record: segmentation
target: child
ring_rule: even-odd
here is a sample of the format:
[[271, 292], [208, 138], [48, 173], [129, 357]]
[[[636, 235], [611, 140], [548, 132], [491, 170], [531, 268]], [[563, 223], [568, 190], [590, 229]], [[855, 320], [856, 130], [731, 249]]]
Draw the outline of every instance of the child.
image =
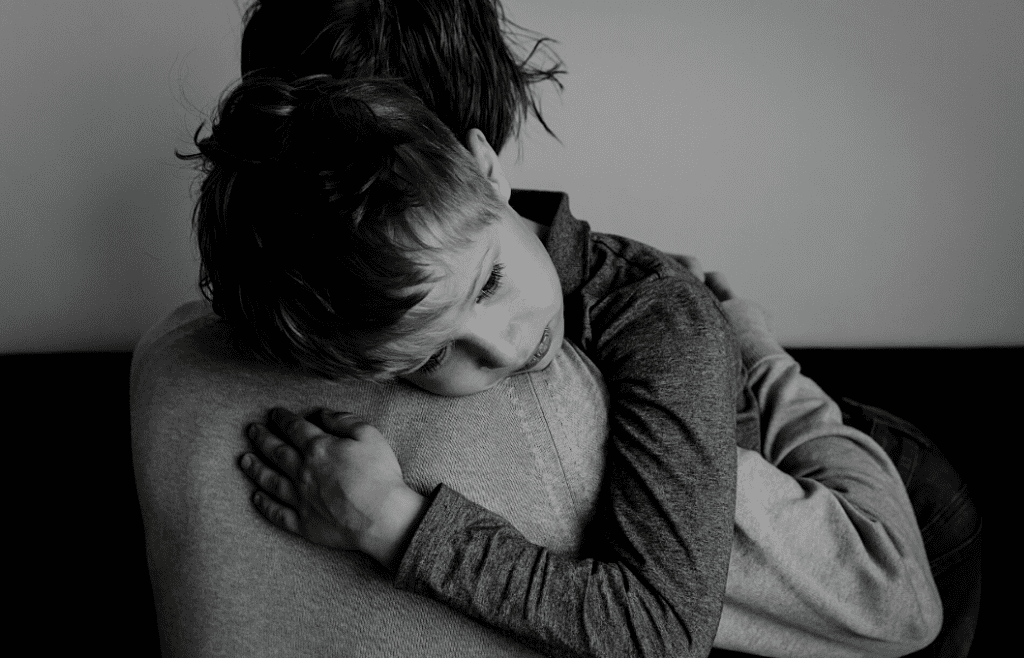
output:
[[728, 567], [734, 510], [736, 402], [743, 384], [739, 351], [725, 317], [708, 290], [675, 260], [630, 240], [593, 234], [569, 214], [564, 200], [539, 198], [530, 211], [546, 221], [551, 257], [537, 235], [546, 232], [511, 209], [497, 156], [478, 130], [471, 133], [469, 152], [412, 94], [396, 83], [312, 77], [295, 82], [250, 76], [225, 98], [210, 136], [198, 142], [207, 170], [197, 210], [197, 229], [215, 308], [267, 356], [332, 377], [399, 377], [435, 393], [467, 396], [514, 374], [546, 367], [560, 348], [564, 331], [603, 369], [611, 398], [611, 435], [601, 520], [603, 556], [574, 560], [531, 544], [507, 522], [441, 485], [425, 500], [396, 478], [370, 479], [395, 458], [382, 450], [352, 462], [353, 526], [341, 530], [386, 566], [395, 566], [404, 539], [419, 528], [399, 567], [398, 584], [444, 601], [535, 646], [569, 655], [707, 654], [717, 629]]

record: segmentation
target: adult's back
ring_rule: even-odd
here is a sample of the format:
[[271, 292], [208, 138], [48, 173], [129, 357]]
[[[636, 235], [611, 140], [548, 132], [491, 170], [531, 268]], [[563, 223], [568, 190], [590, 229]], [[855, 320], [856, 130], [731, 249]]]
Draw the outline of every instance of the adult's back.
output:
[[201, 301], [182, 306], [146, 334], [134, 354], [131, 381], [132, 435], [136, 480], [145, 526], [148, 558], [164, 655], [505, 656], [535, 655], [530, 650], [430, 600], [395, 589], [379, 565], [359, 554], [331, 552], [276, 530], [260, 518], [248, 500], [250, 486], [235, 463], [247, 445], [242, 429], [275, 405], [305, 411], [321, 406], [358, 412], [377, 426], [393, 446], [407, 481], [423, 494], [442, 481], [509, 519], [530, 540], [558, 550], [576, 551], [598, 495], [606, 434], [607, 396], [592, 364], [568, 343], [551, 367], [540, 373], [511, 378], [486, 393], [464, 398], [441, 398], [402, 383], [332, 382], [252, 361], [234, 349], [229, 328]]

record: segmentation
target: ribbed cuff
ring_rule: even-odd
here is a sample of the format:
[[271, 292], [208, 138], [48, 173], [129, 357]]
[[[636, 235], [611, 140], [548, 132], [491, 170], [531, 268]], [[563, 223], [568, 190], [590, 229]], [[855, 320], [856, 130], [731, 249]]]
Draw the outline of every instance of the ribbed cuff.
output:
[[459, 517], [464, 514], [466, 505], [469, 501], [456, 491], [441, 483], [428, 495], [428, 507], [406, 549], [395, 573], [394, 583], [397, 588], [416, 591], [417, 573], [421, 572], [430, 573], [433, 561], [449, 552], [442, 549], [451, 542], [450, 535], [458, 525]]

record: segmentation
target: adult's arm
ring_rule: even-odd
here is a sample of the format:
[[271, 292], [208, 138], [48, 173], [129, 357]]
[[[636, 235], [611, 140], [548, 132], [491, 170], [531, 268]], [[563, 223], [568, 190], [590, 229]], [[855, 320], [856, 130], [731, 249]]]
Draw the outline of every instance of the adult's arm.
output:
[[941, 601], [932, 578], [917, 522], [898, 472], [884, 451], [864, 433], [844, 425], [837, 405], [807, 376], [771, 335], [762, 311], [746, 300], [724, 301], [725, 309], [739, 335], [750, 384], [760, 405], [763, 437], [762, 454], [738, 448], [736, 524], [725, 604], [714, 646], [773, 656], [900, 656], [928, 645], [938, 632], [942, 621]]
[[395, 584], [442, 602], [551, 655], [590, 656], [703, 656], [709, 651], [720, 613], [732, 527], [738, 351], [726, 318], [700, 282], [690, 277], [657, 275], [609, 296], [587, 316], [593, 332], [583, 345], [605, 374], [610, 396], [610, 438], [605, 479], [605, 497], [598, 512], [599, 544], [583, 548], [593, 558], [577, 559], [528, 542], [510, 523], [446, 487], [439, 487], [400, 564]]

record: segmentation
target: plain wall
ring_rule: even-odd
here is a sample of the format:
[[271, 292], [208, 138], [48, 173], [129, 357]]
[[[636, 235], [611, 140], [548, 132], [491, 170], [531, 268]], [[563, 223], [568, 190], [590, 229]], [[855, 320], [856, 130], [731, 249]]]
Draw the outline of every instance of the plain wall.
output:
[[[678, 0], [507, 0], [511, 18], [559, 40], [558, 50], [569, 70], [561, 97], [545, 88], [543, 110], [561, 145], [531, 123], [520, 149], [507, 148], [502, 157], [514, 186], [567, 190], [574, 213], [600, 230], [625, 234], [673, 252], [692, 254], [728, 275], [738, 293], [760, 301], [772, 312], [781, 341], [792, 346], [1024, 345], [1024, 4], [1017, 0], [973, 2], [887, 1], [686, 2]], [[181, 302], [197, 297], [197, 266], [190, 228], [192, 171], [175, 159], [224, 88], [237, 77], [241, 9], [232, 0], [5, 0], [0, 6], [0, 352], [131, 349], [145, 328]]]

